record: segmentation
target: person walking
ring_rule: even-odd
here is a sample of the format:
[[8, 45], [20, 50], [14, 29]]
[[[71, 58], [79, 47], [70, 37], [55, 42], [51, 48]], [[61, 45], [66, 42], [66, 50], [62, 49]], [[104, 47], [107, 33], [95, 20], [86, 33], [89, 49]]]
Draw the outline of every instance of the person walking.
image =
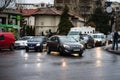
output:
[[113, 51], [114, 49], [118, 50], [118, 41], [119, 35], [117, 31], [115, 29], [113, 35], [113, 36], [112, 49]]

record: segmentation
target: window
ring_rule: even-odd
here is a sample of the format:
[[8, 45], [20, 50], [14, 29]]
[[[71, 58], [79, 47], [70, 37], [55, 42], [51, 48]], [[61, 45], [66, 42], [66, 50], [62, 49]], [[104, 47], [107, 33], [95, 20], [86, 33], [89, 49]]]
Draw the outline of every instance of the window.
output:
[[56, 3], [63, 3], [63, 0], [56, 0]]
[[2, 35], [0, 35], [0, 40], [4, 40], [4, 36]]
[[70, 0], [65, 0], [64, 2], [66, 3], [70, 3]]
[[53, 41], [56, 41], [56, 37], [53, 37], [49, 40]]

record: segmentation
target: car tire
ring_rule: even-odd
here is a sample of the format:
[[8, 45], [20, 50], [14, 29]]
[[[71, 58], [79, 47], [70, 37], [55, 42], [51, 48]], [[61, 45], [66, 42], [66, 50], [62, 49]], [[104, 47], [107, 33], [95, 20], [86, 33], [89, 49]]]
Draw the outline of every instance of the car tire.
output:
[[38, 52], [38, 49], [36, 47], [35, 52]]
[[86, 42], [85, 45], [86, 50], [88, 47]]
[[10, 46], [10, 50], [13, 51], [14, 49], [14, 45], [12, 43]]
[[80, 58], [81, 57], [83, 53], [82, 49], [79, 54]]
[[26, 52], [29, 52], [29, 49], [26, 49]]
[[95, 44], [93, 44], [92, 47], [93, 49], [95, 46]]
[[65, 54], [64, 53], [62, 49], [60, 48], [59, 47], [59, 52], [61, 56]]
[[48, 46], [47, 48], [47, 54], [50, 54], [51, 52], [50, 48]]
[[41, 48], [40, 46], [39, 51], [42, 52], [43, 50], [42, 46]]

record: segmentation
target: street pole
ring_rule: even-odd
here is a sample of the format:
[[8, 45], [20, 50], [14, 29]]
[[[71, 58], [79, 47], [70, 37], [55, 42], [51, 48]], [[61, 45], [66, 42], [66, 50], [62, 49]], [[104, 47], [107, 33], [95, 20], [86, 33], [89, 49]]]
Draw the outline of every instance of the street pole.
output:
[[112, 2], [111, 3], [110, 0], [109, 0], [109, 3], [108, 1], [107, 4], [106, 11], [110, 16], [110, 20], [111, 24], [110, 25], [112, 29], [111, 31], [113, 32], [115, 29], [115, 19], [114, 21], [115, 17], [115, 13], [113, 12], [115, 12], [111, 6]]

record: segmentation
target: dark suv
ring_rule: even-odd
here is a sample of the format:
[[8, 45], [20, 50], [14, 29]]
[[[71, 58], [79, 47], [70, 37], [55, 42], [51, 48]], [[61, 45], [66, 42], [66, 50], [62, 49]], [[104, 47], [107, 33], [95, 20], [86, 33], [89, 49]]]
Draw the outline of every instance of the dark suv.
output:
[[49, 55], [51, 51], [55, 51], [60, 52], [61, 55], [66, 54], [72, 54], [76, 53], [79, 54], [80, 57], [82, 55], [84, 50], [84, 46], [80, 43], [76, 41], [76, 40], [71, 37], [65, 36], [53, 35], [55, 36], [50, 37], [48, 41], [47, 42], [47, 52]]

